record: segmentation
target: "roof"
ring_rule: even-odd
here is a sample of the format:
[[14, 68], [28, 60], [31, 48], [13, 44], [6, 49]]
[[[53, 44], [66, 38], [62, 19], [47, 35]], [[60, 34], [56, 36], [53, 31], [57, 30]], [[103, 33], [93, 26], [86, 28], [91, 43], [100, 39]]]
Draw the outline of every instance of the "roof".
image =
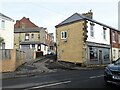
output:
[[24, 45], [35, 44], [42, 44], [46, 46], [48, 46], [46, 44], [42, 43], [39, 41], [22, 41], [21, 40], [20, 45]]
[[42, 27], [33, 27], [29, 28], [16, 28], [14, 29], [14, 33], [20, 33], [33, 32], [39, 32], [43, 29], [45, 28]]
[[83, 16], [82, 18], [78, 13], [76, 13], [74, 14], [59, 24], [57, 25], [59, 26], [70, 23], [75, 21], [82, 20], [83, 20]]
[[77, 21], [86, 20], [93, 22], [106, 27], [108, 28], [112, 28], [111, 29], [119, 31], [119, 30], [116, 29], [112, 27], [97, 21], [93, 19], [87, 17], [81, 14], [76, 13], [74, 14], [62, 22], [55, 26], [56, 28], [64, 25], [72, 23]]
[[11, 18], [1, 13], [0, 14], [1, 17], [14, 22], [15, 21]]
[[16, 22], [14, 26], [16, 28], [20, 28], [22, 23], [26, 24], [25, 25], [25, 27], [29, 28], [27, 27], [39, 27], [33, 23], [29, 18], [23, 17], [22, 19], [18, 20], [16, 20]]

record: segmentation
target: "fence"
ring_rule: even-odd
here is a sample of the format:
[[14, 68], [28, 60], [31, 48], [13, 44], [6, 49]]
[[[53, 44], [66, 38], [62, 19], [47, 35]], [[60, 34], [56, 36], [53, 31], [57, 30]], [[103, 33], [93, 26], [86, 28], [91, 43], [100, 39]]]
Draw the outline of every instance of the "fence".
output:
[[0, 49], [0, 65], [3, 67], [0, 68], [0, 72], [8, 72], [15, 71], [19, 66], [25, 62], [26, 57], [25, 52], [20, 50], [14, 49]]

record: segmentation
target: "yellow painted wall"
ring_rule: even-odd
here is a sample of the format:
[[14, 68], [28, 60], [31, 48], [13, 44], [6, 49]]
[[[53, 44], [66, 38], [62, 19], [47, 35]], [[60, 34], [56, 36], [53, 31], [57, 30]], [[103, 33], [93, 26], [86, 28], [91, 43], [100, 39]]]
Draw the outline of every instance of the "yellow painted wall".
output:
[[[56, 32], [57, 48], [57, 58], [59, 61], [63, 61], [77, 63], [83, 63], [84, 58], [85, 56], [84, 57], [85, 50], [83, 49], [84, 45], [83, 38], [83, 34], [84, 30], [83, 32], [84, 24], [83, 26], [84, 21], [78, 21], [80, 22], [75, 22], [67, 25], [61, 26], [57, 28], [56, 27]], [[65, 41], [61, 39], [61, 31], [67, 31], [67, 36], [68, 34], [67, 38], [67, 42], [65, 42]]]

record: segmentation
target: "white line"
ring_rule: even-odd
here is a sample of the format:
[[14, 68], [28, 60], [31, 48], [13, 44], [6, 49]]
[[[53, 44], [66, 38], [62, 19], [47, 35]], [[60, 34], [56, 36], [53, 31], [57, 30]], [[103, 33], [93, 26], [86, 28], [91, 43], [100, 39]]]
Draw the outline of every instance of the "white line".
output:
[[92, 79], [93, 78], [103, 77], [105, 75], [101, 75], [97, 76], [88, 77]]
[[[29, 88], [30, 89], [34, 89], [46, 87], [58, 85], [68, 83], [72, 81], [63, 81], [65, 82], [61, 82], [50, 84], [40, 86]], [[28, 90], [28, 89], [27, 88], [27, 90]]]

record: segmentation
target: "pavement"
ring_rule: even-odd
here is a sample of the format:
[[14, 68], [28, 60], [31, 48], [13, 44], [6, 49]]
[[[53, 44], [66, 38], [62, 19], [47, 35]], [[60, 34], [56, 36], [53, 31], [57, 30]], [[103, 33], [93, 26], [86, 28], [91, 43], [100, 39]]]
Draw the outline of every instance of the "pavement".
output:
[[[46, 68], [44, 63], [49, 59], [46, 59], [46, 57], [41, 57], [43, 58], [37, 58], [39, 59], [29, 61], [25, 63], [18, 68], [17, 69], [16, 71], [12, 72], [8, 72], [2, 73], [2, 77], [0, 77], [0, 79], [7, 79], [21, 77], [30, 76], [37, 75], [38, 74], [47, 72], [48, 73], [53, 71], [51, 70], [50, 70], [47, 68]], [[38, 62], [40, 63], [37, 63]]]
[[84, 67], [77, 66], [74, 64], [67, 63], [61, 62], [59, 62], [52, 59], [54, 58], [41, 57], [43, 58], [37, 58], [39, 59], [29, 61], [20, 66], [16, 71], [12, 72], [2, 73], [2, 77], [0, 77], [0, 79], [8, 79], [13, 78], [24, 77], [29, 76], [27, 77], [38, 75], [42, 73], [47, 73], [56, 72], [60, 70], [83, 70], [84, 68], [84, 70], [88, 69], [86, 70], [91, 69], [102, 68], [106, 67], [104, 65], [100, 66], [101, 65], [96, 66], [92, 66]]

